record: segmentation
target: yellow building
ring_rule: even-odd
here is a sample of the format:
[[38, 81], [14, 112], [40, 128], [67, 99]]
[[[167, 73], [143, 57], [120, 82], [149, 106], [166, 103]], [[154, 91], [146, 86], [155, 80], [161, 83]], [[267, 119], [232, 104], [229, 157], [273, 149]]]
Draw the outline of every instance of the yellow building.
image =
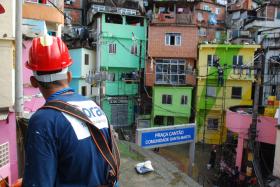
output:
[[220, 144], [226, 140], [227, 132], [225, 122], [225, 112], [229, 107], [237, 105], [252, 105], [252, 84], [254, 80], [253, 68], [254, 56], [254, 52], [261, 46], [257, 45], [214, 45], [206, 44], [199, 46], [199, 59], [197, 67], [198, 71], [196, 110], [196, 121], [198, 129], [198, 136], [197, 140], [203, 142], [211, 144]]

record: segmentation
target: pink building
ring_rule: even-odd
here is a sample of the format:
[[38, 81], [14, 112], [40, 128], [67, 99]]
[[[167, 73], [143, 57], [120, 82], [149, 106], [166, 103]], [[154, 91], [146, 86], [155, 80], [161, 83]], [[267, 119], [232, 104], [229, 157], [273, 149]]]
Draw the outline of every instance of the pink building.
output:
[[[235, 164], [240, 168], [242, 168], [242, 161], [246, 160], [248, 156], [248, 158], [249, 158], [248, 154], [244, 154], [244, 150], [245, 150], [247, 146], [248, 134], [248, 130], [252, 121], [252, 116], [250, 113], [251, 107], [245, 106], [238, 106], [230, 108], [227, 112], [226, 117], [226, 125], [229, 131], [233, 132], [238, 134], [238, 144], [236, 150], [236, 159]], [[258, 118], [257, 129], [257, 140], [262, 143], [268, 144], [275, 145], [276, 141], [276, 134], [277, 130], [276, 126], [278, 121], [274, 118], [265, 116], [259, 116]]]
[[[23, 73], [24, 93], [24, 116], [25, 118], [29, 118], [31, 115], [33, 113], [45, 103], [45, 101], [41, 94], [40, 93], [39, 89], [35, 88], [34, 89], [30, 83], [30, 76], [32, 75], [32, 71], [28, 69], [24, 66], [23, 69]], [[28, 60], [29, 50], [32, 44], [32, 40], [26, 40], [22, 43], [24, 44], [23, 51], [23, 63], [26, 63]]]

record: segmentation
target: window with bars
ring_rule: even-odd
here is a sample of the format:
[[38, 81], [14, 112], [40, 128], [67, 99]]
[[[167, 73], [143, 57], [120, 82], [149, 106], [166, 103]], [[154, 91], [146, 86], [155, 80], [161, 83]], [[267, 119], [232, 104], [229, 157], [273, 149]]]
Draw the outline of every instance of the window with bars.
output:
[[111, 43], [110, 45], [109, 43], [109, 53], [111, 54], [115, 54], [116, 52], [116, 44], [115, 43]]
[[218, 130], [219, 124], [219, 120], [216, 118], [208, 118], [207, 125], [207, 129], [212, 130]]
[[181, 44], [181, 34], [179, 33], [166, 33], [165, 36], [165, 45], [174, 46], [180, 46]]
[[212, 66], [212, 67], [217, 65], [217, 64], [219, 57], [216, 55], [211, 55], [213, 54], [207, 56], [207, 62], [208, 66]]
[[172, 95], [162, 95], [162, 104], [172, 104]]
[[9, 146], [8, 141], [7, 143], [1, 144], [0, 147], [0, 168], [8, 164], [9, 162]]
[[188, 96], [183, 95], [182, 97], [181, 95], [181, 104], [183, 105], [187, 105], [188, 100]]
[[155, 70], [156, 76], [156, 84], [169, 84], [178, 85], [185, 84], [186, 71], [186, 67], [185, 64], [186, 64], [185, 60], [175, 59], [162, 59], [160, 60], [156, 60], [156, 66]]

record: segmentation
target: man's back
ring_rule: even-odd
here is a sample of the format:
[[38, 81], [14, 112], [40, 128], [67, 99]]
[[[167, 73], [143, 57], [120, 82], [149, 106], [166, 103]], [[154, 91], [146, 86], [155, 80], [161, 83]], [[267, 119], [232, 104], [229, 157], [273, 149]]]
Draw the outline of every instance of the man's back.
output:
[[[93, 142], [87, 127], [83, 122], [67, 114], [51, 109], [42, 109], [35, 113], [30, 120], [28, 131], [26, 146], [26, 162], [24, 178], [24, 186], [34, 186], [46, 187], [56, 186], [63, 187], [70, 186], [68, 187], [96, 186], [106, 184], [106, 179], [108, 171], [108, 165]], [[67, 94], [53, 97], [52, 100], [61, 100], [76, 106], [86, 114], [103, 133], [108, 140], [109, 136], [108, 125], [107, 119], [104, 113], [94, 102], [83, 97], [77, 94]]]

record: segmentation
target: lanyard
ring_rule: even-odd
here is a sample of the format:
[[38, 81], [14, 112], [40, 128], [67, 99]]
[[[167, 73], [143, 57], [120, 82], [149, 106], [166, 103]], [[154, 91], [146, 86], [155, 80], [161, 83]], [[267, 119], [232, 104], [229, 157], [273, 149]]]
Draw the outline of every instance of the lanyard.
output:
[[46, 101], [47, 102], [51, 100], [55, 97], [64, 93], [69, 92], [74, 92], [74, 89], [70, 88], [64, 88], [56, 92], [47, 98]]

